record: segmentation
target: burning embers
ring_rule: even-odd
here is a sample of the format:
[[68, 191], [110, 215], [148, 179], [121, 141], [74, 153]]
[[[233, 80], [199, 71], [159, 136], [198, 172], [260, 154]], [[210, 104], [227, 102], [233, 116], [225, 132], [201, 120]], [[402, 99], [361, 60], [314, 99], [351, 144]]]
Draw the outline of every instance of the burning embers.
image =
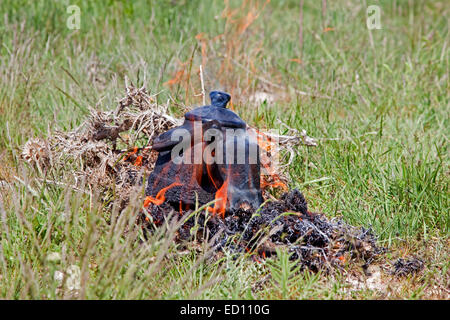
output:
[[253, 129], [249, 128], [243, 120], [232, 111], [225, 107], [231, 98], [228, 94], [223, 92], [214, 91], [210, 93], [211, 105], [197, 108], [187, 113], [183, 125], [172, 129], [162, 134], [155, 139], [153, 147], [159, 154], [154, 170], [150, 176], [146, 192], [147, 196], [145, 205], [151, 203], [158, 205], [165, 201], [181, 211], [195, 208], [196, 204], [202, 205], [213, 202], [208, 211], [224, 217], [227, 210], [235, 210], [239, 209], [256, 211], [263, 202], [262, 192], [260, 187], [261, 165], [265, 168], [270, 164], [261, 164], [260, 149], [258, 142], [258, 133]]

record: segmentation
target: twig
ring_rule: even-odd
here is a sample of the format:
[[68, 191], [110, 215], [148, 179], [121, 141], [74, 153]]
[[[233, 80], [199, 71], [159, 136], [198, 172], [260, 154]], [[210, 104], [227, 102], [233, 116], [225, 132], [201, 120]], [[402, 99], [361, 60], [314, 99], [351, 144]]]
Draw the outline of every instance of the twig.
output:
[[204, 82], [203, 76], [203, 72], [202, 65], [199, 66], [200, 73], [200, 77], [202, 92], [203, 105], [206, 105], [206, 98]]

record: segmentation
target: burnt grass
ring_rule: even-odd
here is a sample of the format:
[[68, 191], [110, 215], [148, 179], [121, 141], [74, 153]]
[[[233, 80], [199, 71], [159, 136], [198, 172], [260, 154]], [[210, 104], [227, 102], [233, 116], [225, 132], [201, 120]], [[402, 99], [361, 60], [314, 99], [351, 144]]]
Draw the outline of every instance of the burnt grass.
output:
[[162, 225], [170, 219], [186, 219], [177, 231], [176, 240], [184, 248], [188, 248], [194, 239], [198, 241], [208, 241], [215, 252], [219, 255], [225, 251], [238, 255], [248, 253], [256, 260], [269, 257], [275, 254], [277, 248], [282, 248], [291, 253], [290, 259], [298, 261], [302, 269], [331, 271], [335, 268], [340, 268], [349, 263], [358, 263], [364, 268], [368, 267], [375, 259], [385, 253], [387, 249], [377, 245], [377, 238], [371, 229], [354, 227], [339, 219], [328, 219], [325, 215], [308, 211], [307, 203], [301, 192], [295, 189], [282, 195], [279, 200], [267, 202], [256, 212], [247, 211], [242, 209], [227, 211], [224, 218], [201, 212], [192, 215], [193, 210], [180, 211], [176, 204], [166, 202], [158, 206], [153, 204], [146, 208], [147, 214], [151, 216], [150, 222], [143, 214], [141, 221], [149, 232]]
[[424, 267], [424, 262], [420, 259], [413, 257], [412, 258], [406, 259], [400, 258], [396, 260], [393, 264], [391, 274], [396, 276], [399, 277], [404, 277], [410, 274], [415, 274], [422, 270]]

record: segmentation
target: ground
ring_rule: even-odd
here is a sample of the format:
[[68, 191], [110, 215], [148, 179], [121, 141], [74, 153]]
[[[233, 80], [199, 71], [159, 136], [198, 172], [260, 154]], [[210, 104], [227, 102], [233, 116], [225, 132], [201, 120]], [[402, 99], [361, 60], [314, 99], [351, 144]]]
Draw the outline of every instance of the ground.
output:
[[[145, 1], [49, 1], [3, 0], [0, 4], [0, 184], [0, 297], [9, 298], [214, 298], [367, 299], [390, 298], [413, 299], [449, 299], [449, 161], [448, 157], [449, 99], [449, 5], [447, 1], [305, 1], [301, 11], [299, 1], [154, 1], [149, 4]], [[175, 115], [180, 116], [185, 106], [202, 105], [202, 74], [205, 90], [222, 89], [232, 93], [232, 108], [251, 125], [266, 129], [283, 129], [279, 120], [318, 139], [318, 147], [300, 146], [288, 170], [290, 188], [300, 188], [312, 210], [357, 226], [372, 227], [382, 244], [390, 248], [386, 258], [366, 274], [355, 264], [333, 274], [298, 272], [282, 252], [275, 258], [258, 263], [246, 257], [235, 260], [227, 256], [211, 262], [200, 243], [180, 253], [168, 232], [156, 233], [150, 241], [139, 241], [143, 234], [135, 227], [133, 215], [140, 199], [118, 218], [114, 210], [107, 211], [95, 190], [75, 188], [69, 172], [83, 165], [78, 162], [68, 163], [65, 169], [44, 172], [31, 168], [20, 156], [22, 145], [32, 137], [45, 137], [57, 130], [67, 131], [76, 128], [86, 117], [90, 108], [114, 109], [118, 99], [124, 95], [125, 82], [146, 87], [159, 103], [169, 102]], [[384, 272], [384, 265], [398, 258], [413, 256], [423, 259], [425, 267], [418, 273], [399, 278]], [[380, 9], [380, 29], [368, 29], [366, 8], [373, 4]], [[80, 8], [80, 29], [71, 29], [74, 11], [66, 11], [73, 4]]]

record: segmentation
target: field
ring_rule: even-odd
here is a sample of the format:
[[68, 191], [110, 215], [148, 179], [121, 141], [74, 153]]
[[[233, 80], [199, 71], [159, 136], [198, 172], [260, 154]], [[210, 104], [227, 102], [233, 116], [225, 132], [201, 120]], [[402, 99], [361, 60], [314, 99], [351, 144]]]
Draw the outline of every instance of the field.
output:
[[[379, 0], [300, 1], [296, 0], [210, 1], [99, 1], [1, 0], [0, 8], [0, 297], [10, 299], [182, 299], [449, 299], [449, 156], [449, 26], [450, 6], [447, 1]], [[283, 129], [278, 120], [317, 139], [317, 147], [300, 146], [287, 172], [291, 188], [300, 188], [311, 210], [332, 217], [340, 217], [349, 224], [372, 228], [389, 252], [368, 276], [358, 266], [350, 263], [345, 269], [331, 273], [298, 272], [285, 253], [259, 263], [248, 257], [233, 259], [226, 255], [212, 262], [199, 244], [180, 253], [169, 231], [157, 233], [149, 241], [142, 241], [142, 233], [134, 224], [133, 215], [142, 202], [140, 196], [120, 215], [106, 210], [94, 189], [75, 188], [70, 171], [83, 165], [79, 162], [67, 163], [65, 168], [43, 172], [26, 163], [21, 157], [22, 147], [30, 138], [48, 136], [57, 130], [68, 131], [77, 127], [88, 116], [90, 108], [106, 110], [115, 108], [119, 99], [125, 95], [125, 82], [145, 87], [160, 104], [169, 101], [174, 116], [182, 116], [185, 107], [202, 104], [202, 75], [206, 92], [221, 88], [232, 94], [232, 108], [249, 124], [265, 129]], [[403, 256], [423, 259], [425, 267], [418, 273], [399, 278], [383, 271], [387, 264]], [[381, 29], [368, 29], [366, 7], [372, 4], [379, 7]], [[80, 29], [70, 28], [74, 12], [66, 12], [70, 5], [79, 6]]]

